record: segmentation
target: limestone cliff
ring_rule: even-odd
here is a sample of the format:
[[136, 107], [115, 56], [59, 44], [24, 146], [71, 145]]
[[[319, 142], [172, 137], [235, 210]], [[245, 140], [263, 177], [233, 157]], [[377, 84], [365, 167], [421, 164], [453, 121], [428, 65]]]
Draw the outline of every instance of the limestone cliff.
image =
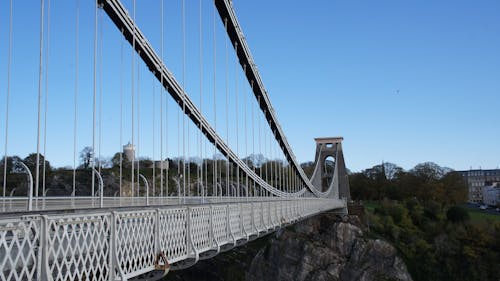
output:
[[356, 216], [343, 217], [327, 213], [303, 221], [297, 224], [281, 230], [265, 238], [259, 239], [244, 246], [219, 255], [213, 259], [201, 262], [189, 269], [183, 271], [170, 273], [165, 280], [228, 280], [267, 281], [284, 280], [288, 281], [329, 280], [412, 280], [402, 259], [397, 255], [397, 251], [388, 243], [381, 240], [365, 239], [358, 220]]
[[372, 240], [363, 238], [363, 233], [356, 217], [347, 217], [341, 218], [333, 214], [326, 214], [307, 220], [281, 232], [256, 254], [246, 274], [246, 281], [263, 280], [295, 280], [299, 281], [320, 280], [412, 280], [403, 261], [398, 257], [397, 252], [390, 244], [381, 240]]

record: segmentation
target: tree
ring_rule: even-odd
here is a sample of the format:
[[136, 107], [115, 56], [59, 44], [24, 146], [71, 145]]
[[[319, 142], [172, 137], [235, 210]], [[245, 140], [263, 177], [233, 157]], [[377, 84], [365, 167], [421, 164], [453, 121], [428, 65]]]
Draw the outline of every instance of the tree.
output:
[[448, 220], [454, 223], [462, 223], [466, 221], [470, 218], [468, 213], [467, 210], [462, 207], [458, 206], [453, 206], [449, 208], [446, 214]]
[[445, 189], [445, 195], [442, 199], [444, 203], [449, 204], [456, 204], [461, 203], [466, 201], [468, 193], [467, 185], [462, 176], [458, 173], [454, 172], [450, 172], [444, 176], [441, 180]]
[[349, 176], [349, 181], [351, 197], [354, 200], [372, 200], [376, 198], [376, 193], [375, 193], [370, 180], [365, 174], [361, 173], [354, 173]]
[[[37, 160], [36, 162], [37, 156], [37, 154], [35, 153], [31, 153], [23, 160], [24, 164], [33, 172], [36, 170], [36, 166]], [[49, 162], [45, 160], [45, 158], [41, 153], [39, 156], [39, 164], [40, 172], [41, 170], [42, 172], [44, 160], [45, 162], [45, 168], [47, 172], [50, 172], [52, 169]]]
[[362, 173], [367, 177], [373, 180], [379, 180], [384, 179], [386, 178], [385, 174], [384, 167], [383, 165], [376, 165], [371, 168], [363, 170]]
[[[139, 160], [139, 168], [142, 169], [147, 169], [152, 167], [153, 165], [153, 161], [149, 158], [145, 157], [141, 157]], [[136, 165], [137, 167], [137, 164]]]
[[129, 162], [128, 161], [125, 156], [122, 152], [118, 152], [114, 154], [114, 155], [111, 159], [111, 163], [113, 167], [119, 167], [120, 165], [120, 161], [122, 162], [122, 166], [124, 166], [125, 162]]
[[388, 162], [384, 162], [383, 165], [384, 173], [386, 177], [386, 179], [391, 180], [392, 180], [396, 179], [401, 172], [403, 172], [403, 168], [400, 167], [393, 163]]
[[326, 174], [330, 174], [333, 175], [335, 167], [335, 161], [333, 157], [330, 156], [326, 158], [324, 164], [324, 171]]
[[90, 167], [93, 160], [93, 148], [88, 146], [83, 148], [79, 155], [82, 169], [83, 168], [86, 169]]
[[427, 162], [416, 165], [410, 172], [417, 176], [422, 178], [426, 181], [437, 180], [441, 179], [448, 171], [447, 168], [443, 168], [436, 164], [432, 162]]
[[384, 169], [384, 165], [376, 165], [369, 169], [367, 169], [362, 172], [366, 177], [370, 179], [370, 185], [376, 190], [377, 194], [377, 195], [376, 199], [381, 200], [385, 197], [386, 193], [385, 191], [389, 182], [386, 177]]
[[112, 166], [113, 166], [110, 158], [105, 157], [101, 157], [98, 159], [96, 159], [97, 164], [101, 166], [101, 168], [112, 168]]
[[268, 160], [261, 154], [252, 154], [250, 155], [244, 159], [244, 161], [248, 160], [256, 167], [260, 167]]
[[[19, 156], [14, 156], [10, 157], [7, 157], [7, 168], [10, 173], [20, 173], [24, 172], [24, 170], [20, 165], [19, 163], [23, 161], [22, 160]], [[3, 174], [4, 168], [5, 156], [0, 159], [0, 170]]]
[[312, 177], [315, 167], [315, 163], [311, 161], [307, 162], [300, 164], [301, 167], [307, 176], [310, 178]]
[[250, 156], [246, 157], [241, 160], [246, 163], [248, 167], [253, 168], [251, 169], [255, 168], [255, 166], [253, 160]]

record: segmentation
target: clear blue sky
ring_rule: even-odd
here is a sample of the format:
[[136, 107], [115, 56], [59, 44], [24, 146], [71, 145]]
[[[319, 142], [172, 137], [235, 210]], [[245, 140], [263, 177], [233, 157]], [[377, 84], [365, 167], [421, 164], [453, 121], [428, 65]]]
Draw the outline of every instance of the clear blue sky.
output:
[[[281, 124], [296, 155], [300, 162], [314, 160], [314, 137], [344, 136], [344, 152], [348, 168], [357, 172], [386, 160], [408, 169], [421, 162], [430, 161], [456, 169], [500, 167], [500, 1], [317, 1], [313, 3], [298, 1], [252, 1], [234, 0], [235, 9], [255, 60]], [[52, 1], [48, 88], [49, 96], [47, 156], [56, 165], [72, 165], [73, 106], [75, 67], [75, 1]], [[14, 0], [14, 45], [8, 154], [26, 155], [36, 149], [36, 98], [38, 91], [39, 4], [27, 5]], [[131, 81], [120, 77], [131, 77], [131, 49], [124, 43], [126, 70], [120, 71], [121, 40], [117, 31], [103, 13], [103, 119], [102, 155], [109, 157], [119, 149], [119, 89], [122, 84], [126, 95], [130, 95]], [[185, 80], [187, 90], [195, 101], [199, 100], [199, 32], [198, 1], [186, 0], [186, 72], [182, 80], [182, 43], [180, 1], [167, 0], [165, 4], [165, 61], [179, 81]], [[81, 7], [79, 64], [79, 87], [78, 148], [91, 144], [91, 117], [93, 58], [93, 18], [91, 1], [82, 0]], [[213, 57], [212, 8], [211, 1], [204, 1], [202, 22], [203, 37], [203, 109], [211, 121], [213, 113], [207, 106], [211, 103]], [[0, 8], [0, 154], [3, 154], [5, 123], [5, 98], [7, 81], [8, 1], [2, 1]], [[159, 1], [137, 1], [137, 21], [159, 54]], [[141, 65], [139, 85], [141, 96], [141, 122], [150, 117], [159, 99], [148, 96], [154, 88], [158, 96], [159, 87]], [[225, 44], [222, 24], [217, 18], [217, 70], [218, 106], [224, 106]], [[177, 113], [170, 100], [169, 111], [170, 128], [169, 153], [177, 149], [175, 132]], [[153, 131], [147, 123], [141, 123], [142, 156], [152, 155], [151, 147], [145, 144]], [[224, 138], [225, 113], [218, 114], [218, 129]], [[124, 120], [130, 119], [130, 101], [124, 100]], [[235, 71], [229, 73], [229, 88], [235, 88]], [[124, 128], [122, 144], [130, 140], [130, 128]], [[248, 91], [239, 72], [239, 91]], [[234, 70], [234, 55], [230, 54], [229, 69]], [[239, 148], [245, 147], [240, 133]], [[131, 1], [123, 1], [130, 10]], [[230, 135], [230, 143], [234, 143], [235, 135]]]

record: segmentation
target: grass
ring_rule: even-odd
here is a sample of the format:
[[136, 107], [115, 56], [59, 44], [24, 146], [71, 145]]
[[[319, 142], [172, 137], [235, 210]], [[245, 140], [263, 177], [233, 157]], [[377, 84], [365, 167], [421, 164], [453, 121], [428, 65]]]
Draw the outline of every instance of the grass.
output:
[[[476, 209], [471, 209], [467, 208], [468, 214], [469, 212], [470, 220], [473, 222], [479, 222], [479, 223], [491, 221], [495, 222], [498, 221], [500, 222], [500, 215], [492, 214], [483, 212], [483, 211]], [[374, 212], [375, 208], [379, 207], [380, 205], [381, 204], [376, 201], [364, 201], [363, 204], [366, 210], [372, 213]]]
[[486, 222], [490, 220], [493, 221], [500, 221], [500, 215], [497, 215], [483, 212], [479, 210], [473, 209], [468, 209], [468, 211], [471, 221], [476, 222]]
[[381, 205], [377, 202], [373, 201], [365, 201], [364, 203], [363, 201], [364, 208], [368, 211], [372, 212], [373, 213], [375, 208], [379, 207]]
[[[466, 208], [468, 212], [470, 217], [470, 221], [473, 222], [482, 223], [490, 221], [495, 222], [500, 222], [500, 213], [499, 215], [487, 213], [477, 209], [474, 209]], [[374, 213], [375, 208], [379, 207], [380, 203], [376, 201], [364, 201], [363, 203], [365, 210]]]

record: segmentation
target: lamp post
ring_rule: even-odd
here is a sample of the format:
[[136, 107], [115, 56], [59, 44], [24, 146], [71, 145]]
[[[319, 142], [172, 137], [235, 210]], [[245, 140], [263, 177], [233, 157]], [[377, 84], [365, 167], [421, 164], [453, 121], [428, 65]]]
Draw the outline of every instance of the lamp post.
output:
[[32, 210], [33, 192], [33, 179], [32, 174], [28, 167], [22, 162], [20, 161], [19, 163], [24, 170], [27, 175], [28, 187], [28, 211], [30, 211]]

